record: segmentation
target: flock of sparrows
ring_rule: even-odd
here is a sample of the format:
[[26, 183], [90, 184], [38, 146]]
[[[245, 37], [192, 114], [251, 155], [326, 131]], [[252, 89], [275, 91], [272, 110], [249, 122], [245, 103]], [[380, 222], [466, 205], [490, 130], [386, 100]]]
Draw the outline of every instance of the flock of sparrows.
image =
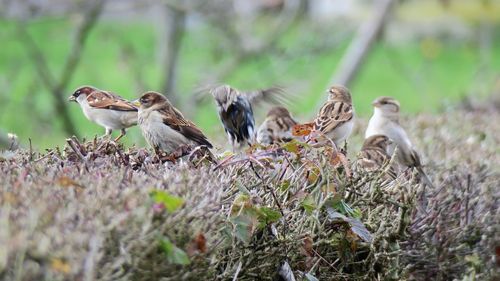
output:
[[[126, 134], [126, 129], [138, 124], [146, 141], [158, 154], [162, 153], [171, 154], [180, 149], [202, 147], [207, 150], [213, 147], [201, 130], [192, 122], [186, 119], [180, 111], [174, 107], [164, 95], [151, 91], [145, 93], [136, 101], [128, 101], [116, 94], [88, 86], [84, 86], [77, 89], [68, 100], [78, 102], [86, 118], [105, 128], [106, 136], [110, 136], [113, 130], [121, 130], [121, 135], [114, 140], [117, 141]], [[286, 100], [283, 89], [273, 88], [249, 92], [242, 92], [225, 84], [209, 90], [215, 100], [219, 116], [233, 150], [257, 143], [264, 145], [289, 141], [296, 137], [292, 132], [299, 123], [293, 119], [289, 111], [284, 106], [276, 106], [269, 111], [265, 120], [256, 131], [252, 105], [260, 101], [280, 102]], [[395, 152], [395, 162], [386, 170], [386, 177], [394, 179], [402, 171], [409, 168], [415, 168], [426, 185], [433, 185], [423, 170], [419, 156], [405, 131], [399, 122], [400, 106], [398, 101], [389, 97], [379, 97], [372, 103], [374, 111], [365, 133], [365, 140], [357, 160], [360, 167], [368, 171], [378, 170], [386, 165]], [[328, 98], [313, 121], [310, 125], [312, 132], [307, 141], [314, 139], [317, 143], [318, 139], [333, 142], [337, 147], [343, 144], [351, 134], [354, 124], [355, 113], [350, 92], [346, 87], [333, 85], [328, 91]]]

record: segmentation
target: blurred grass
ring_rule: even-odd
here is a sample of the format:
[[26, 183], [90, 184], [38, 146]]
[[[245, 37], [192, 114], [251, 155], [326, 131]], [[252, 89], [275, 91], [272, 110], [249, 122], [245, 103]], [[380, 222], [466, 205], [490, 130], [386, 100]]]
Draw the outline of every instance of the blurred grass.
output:
[[[459, 42], [434, 38], [424, 38], [420, 41], [393, 45], [382, 41], [376, 45], [351, 88], [357, 113], [366, 117], [371, 113], [371, 102], [376, 96], [385, 95], [393, 96], [401, 101], [404, 113], [436, 112], [443, 106], [471, 93], [484, 96], [490, 92], [500, 69], [500, 49], [493, 47], [488, 61], [484, 61], [477, 45], [470, 42]], [[324, 91], [348, 43], [349, 36], [335, 36], [307, 25], [300, 25], [281, 39], [278, 49], [271, 54], [264, 53], [244, 62], [223, 81], [242, 89], [258, 88], [276, 84], [284, 86], [297, 96], [292, 105], [292, 110], [300, 120], [306, 121], [313, 117], [318, 99], [322, 99]], [[160, 90], [162, 66], [157, 50], [158, 31], [151, 25], [136, 22], [132, 24], [102, 21], [92, 31], [80, 65], [69, 86], [68, 97], [77, 86], [87, 84], [113, 91], [129, 99], [137, 97], [139, 87], [133, 77], [140, 76], [146, 86], [153, 90]], [[62, 144], [65, 136], [52, 108], [52, 97], [42, 85], [28, 56], [25, 47], [17, 40], [15, 26], [10, 22], [2, 21], [0, 25], [0, 37], [3, 43], [0, 49], [0, 128], [17, 133], [26, 144], [28, 138], [32, 138], [36, 147], [41, 148]], [[216, 70], [231, 55], [219, 45], [216, 35], [206, 30], [198, 29], [188, 33], [183, 42], [179, 67], [179, 91], [184, 102], [203, 79]], [[29, 30], [46, 55], [50, 69], [59, 76], [72, 38], [73, 20], [53, 19], [43, 19], [30, 23]], [[211, 137], [221, 136], [223, 131], [218, 122], [213, 103], [209, 99], [206, 104], [195, 110], [189, 110], [184, 113], [194, 121]], [[90, 137], [103, 134], [103, 129], [85, 119], [77, 105], [69, 103], [71, 115], [83, 136]], [[132, 127], [125, 143], [145, 145], [138, 129]], [[262, 120], [262, 113], [256, 120]]]

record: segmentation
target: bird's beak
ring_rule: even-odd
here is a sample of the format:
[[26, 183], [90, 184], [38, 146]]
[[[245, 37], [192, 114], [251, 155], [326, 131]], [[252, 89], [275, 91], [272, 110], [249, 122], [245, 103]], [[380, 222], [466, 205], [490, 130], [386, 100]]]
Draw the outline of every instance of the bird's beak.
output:
[[379, 106], [379, 102], [378, 101], [374, 101], [373, 100], [372, 105], [375, 107]]
[[139, 99], [138, 99], [131, 101], [132, 104], [137, 107], [141, 107], [139, 106], [141, 105]]
[[69, 101], [71, 102], [72, 101], [76, 102], [76, 99], [73, 95], [69, 97], [68, 100]]

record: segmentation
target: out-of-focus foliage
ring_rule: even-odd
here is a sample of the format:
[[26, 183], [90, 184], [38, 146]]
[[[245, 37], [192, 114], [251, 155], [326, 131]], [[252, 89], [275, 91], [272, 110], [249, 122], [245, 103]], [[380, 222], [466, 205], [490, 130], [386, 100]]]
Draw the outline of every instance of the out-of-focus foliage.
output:
[[[223, 25], [213, 23], [217, 19], [225, 20], [229, 14], [228, 25], [235, 28], [245, 40], [241, 44], [248, 49], [257, 48], [280, 19], [277, 10], [269, 9], [246, 16], [234, 12], [243, 1], [210, 1], [210, 3], [227, 3], [227, 9], [212, 9], [193, 8], [195, 12], [189, 12], [186, 31], [182, 39], [177, 72], [178, 106], [212, 138], [221, 133], [213, 103], [208, 99], [197, 105], [191, 94], [208, 83], [226, 82], [244, 90], [279, 85], [296, 95], [291, 110], [302, 121], [308, 121], [314, 114], [319, 100], [323, 99], [329, 80], [358, 26], [371, 15], [373, 7], [364, 0], [359, 4], [345, 4], [349, 10], [343, 14], [341, 4], [338, 9], [325, 9], [333, 14], [326, 15], [310, 4], [312, 10], [299, 21], [283, 32], [270, 47], [251, 54], [249, 59], [241, 61], [224, 75], [218, 76], [238, 54], [238, 47], [233, 44]], [[371, 110], [370, 102], [376, 97], [382, 95], [394, 96], [402, 102], [405, 112], [434, 111], [464, 95], [471, 94], [483, 96], [498, 86], [498, 74], [500, 70], [500, 55], [498, 31], [500, 8], [497, 1], [448, 1], [448, 6], [432, 0], [416, 0], [398, 2], [380, 39], [376, 44], [350, 87], [358, 114], [368, 115]], [[131, 100], [145, 90], [161, 90], [164, 76], [165, 23], [163, 17], [164, 6], [158, 1], [141, 1], [131, 8], [119, 1], [108, 1], [98, 22], [91, 31], [76, 72], [65, 90], [69, 96], [77, 86], [88, 84], [116, 92]], [[34, 64], [19, 36], [17, 17], [5, 17], [0, 22], [0, 37], [2, 44], [0, 51], [0, 129], [18, 134], [21, 142], [26, 148], [31, 136], [35, 147], [43, 148], [62, 143], [65, 135], [62, 129], [62, 122], [55, 112], [53, 97], [43, 86]], [[62, 71], [65, 58], [71, 49], [76, 27], [82, 20], [82, 5], [88, 1], [56, 1], [54, 6], [39, 4], [43, 9], [26, 9], [23, 21], [45, 56], [50, 70], [59, 75]], [[68, 104], [72, 119], [80, 135], [88, 137], [103, 134], [103, 129], [85, 119], [76, 104]], [[138, 130], [132, 129], [125, 140], [127, 144], [144, 144]], [[259, 113], [257, 122], [264, 116]]]

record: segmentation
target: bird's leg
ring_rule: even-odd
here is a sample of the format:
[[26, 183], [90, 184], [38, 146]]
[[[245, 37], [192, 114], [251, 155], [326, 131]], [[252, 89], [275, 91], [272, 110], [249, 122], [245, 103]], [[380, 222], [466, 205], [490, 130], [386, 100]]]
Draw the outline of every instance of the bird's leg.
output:
[[121, 134], [113, 141], [117, 142], [124, 136], [126, 135], [126, 131], [123, 127], [121, 130]]
[[101, 140], [109, 140], [111, 138], [112, 130], [113, 129], [107, 128], [106, 127], [105, 134], [102, 136], [98, 138]]
[[159, 148], [160, 147], [154, 146], [153, 148], [155, 155], [153, 162], [154, 163], [161, 162], [162, 152]]

